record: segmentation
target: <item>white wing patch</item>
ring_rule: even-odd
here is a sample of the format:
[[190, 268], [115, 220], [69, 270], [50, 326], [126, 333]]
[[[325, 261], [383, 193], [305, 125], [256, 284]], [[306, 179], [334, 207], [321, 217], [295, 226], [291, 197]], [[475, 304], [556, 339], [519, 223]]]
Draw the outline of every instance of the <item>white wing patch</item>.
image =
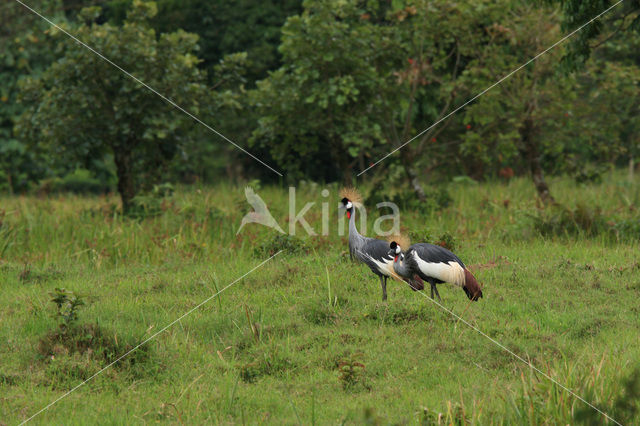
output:
[[393, 265], [393, 259], [391, 259], [384, 261], [377, 260], [368, 254], [363, 255], [374, 264], [380, 273], [386, 276], [391, 277], [399, 281], [403, 281], [395, 271], [394, 272]]
[[439, 279], [439, 280], [462, 287], [465, 282], [465, 277], [464, 270], [460, 264], [454, 261], [450, 261], [447, 263], [440, 262], [436, 263], [432, 262], [427, 262], [420, 258], [416, 251], [412, 251], [412, 254], [417, 263], [419, 269], [427, 276]]

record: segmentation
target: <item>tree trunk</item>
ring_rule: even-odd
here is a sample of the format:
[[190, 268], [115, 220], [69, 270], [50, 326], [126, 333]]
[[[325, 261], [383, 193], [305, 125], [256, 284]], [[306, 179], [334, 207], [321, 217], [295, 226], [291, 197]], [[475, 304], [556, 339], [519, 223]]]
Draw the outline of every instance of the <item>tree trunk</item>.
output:
[[352, 171], [350, 167], [346, 167], [348, 168], [343, 169], [343, 182], [346, 187], [350, 187], [353, 186], [353, 175]]
[[407, 148], [408, 149], [401, 150], [401, 156], [403, 167], [405, 170], [409, 184], [416, 195], [417, 198], [422, 202], [426, 202], [426, 196], [424, 190], [421, 185], [418, 178], [417, 174], [411, 165], [411, 149]]
[[550, 190], [544, 178], [544, 175], [540, 159], [541, 155], [539, 152], [536, 139], [538, 130], [535, 125], [532, 116], [527, 116], [519, 130], [525, 150], [524, 154], [533, 179], [534, 184], [538, 194], [543, 203], [548, 204], [554, 204], [555, 200], [550, 193]]
[[356, 159], [350, 163], [347, 159], [346, 152], [344, 155], [340, 155], [338, 150], [335, 150], [338, 154], [333, 156], [335, 157], [342, 173], [342, 178], [343, 184], [347, 187], [353, 186], [353, 166], [357, 160]]
[[12, 176], [10, 171], [7, 171], [7, 177], [8, 185], [9, 195], [13, 196], [13, 187]]
[[632, 181], [633, 181], [634, 175], [634, 170], [635, 166], [634, 161], [634, 156], [630, 154], [628, 166], [628, 170], [629, 180]]
[[129, 213], [131, 206], [131, 202], [135, 195], [135, 190], [132, 166], [132, 154], [128, 144], [114, 149], [114, 158], [117, 171], [118, 184], [117, 185], [118, 191], [121, 197], [123, 212], [125, 214]]

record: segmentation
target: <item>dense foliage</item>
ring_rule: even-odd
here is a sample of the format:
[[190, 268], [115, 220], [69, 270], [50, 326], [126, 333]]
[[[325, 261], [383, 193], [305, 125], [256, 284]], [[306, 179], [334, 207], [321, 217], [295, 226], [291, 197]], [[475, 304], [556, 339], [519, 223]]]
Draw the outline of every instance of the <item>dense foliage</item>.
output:
[[[402, 186], [422, 200], [428, 197], [426, 183], [466, 175], [478, 180], [530, 175], [543, 201], [554, 201], [544, 175], [569, 174], [582, 182], [596, 180], [610, 167], [627, 166], [632, 174], [639, 154], [638, 121], [640, 68], [637, 1], [616, 8], [579, 34], [513, 74], [509, 73], [612, 4], [607, 1], [534, 3], [514, 0], [449, 2], [410, 0], [348, 2], [333, 0], [277, 3], [159, 0], [157, 6], [128, 0], [112, 0], [83, 13], [84, 0], [38, 0], [32, 6], [272, 166], [284, 172], [286, 180], [352, 181], [353, 177], [416, 135], [420, 136], [365, 174], [391, 195]], [[277, 176], [222, 139], [204, 129], [47, 24], [17, 4], [1, 5], [11, 19], [0, 35], [9, 48], [0, 53], [0, 190], [23, 191], [55, 187], [50, 183], [86, 175], [92, 188], [119, 188], [127, 204], [134, 194], [160, 181], [215, 182], [220, 178], [273, 180]], [[131, 171], [123, 173], [116, 154], [131, 150]], [[141, 7], [158, 12], [131, 19]], [[454, 114], [455, 110], [479, 93], [484, 95]], [[491, 86], [503, 76], [510, 76], [495, 87]]]
[[[160, 98], [121, 72], [115, 72], [112, 65], [65, 39], [61, 46], [63, 56], [38, 78], [30, 78], [22, 81], [22, 98], [33, 107], [24, 112], [17, 126], [20, 135], [34, 147], [44, 147], [57, 154], [51, 161], [80, 164], [89, 170], [98, 168], [95, 162], [110, 156], [115, 166], [118, 179], [118, 191], [122, 197], [123, 209], [127, 212], [139, 188], [161, 179], [168, 161], [175, 156], [192, 123], [186, 115], [178, 113]], [[209, 91], [197, 66], [199, 60], [193, 53], [198, 37], [183, 31], [164, 33], [157, 37], [155, 31], [146, 25], [147, 20], [156, 14], [154, 3], [135, 2], [123, 26], [99, 25], [94, 23], [99, 11], [94, 8], [84, 9], [81, 15], [88, 23], [74, 29], [77, 36], [98, 51], [173, 101], [196, 114], [206, 110]]]

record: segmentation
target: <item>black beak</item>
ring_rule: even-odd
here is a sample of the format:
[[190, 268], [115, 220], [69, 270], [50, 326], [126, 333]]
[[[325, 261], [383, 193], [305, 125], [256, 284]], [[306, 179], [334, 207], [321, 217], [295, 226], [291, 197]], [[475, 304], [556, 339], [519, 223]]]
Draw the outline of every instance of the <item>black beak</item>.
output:
[[395, 251], [394, 249], [390, 249], [388, 253], [389, 256], [394, 257], [395, 257]]

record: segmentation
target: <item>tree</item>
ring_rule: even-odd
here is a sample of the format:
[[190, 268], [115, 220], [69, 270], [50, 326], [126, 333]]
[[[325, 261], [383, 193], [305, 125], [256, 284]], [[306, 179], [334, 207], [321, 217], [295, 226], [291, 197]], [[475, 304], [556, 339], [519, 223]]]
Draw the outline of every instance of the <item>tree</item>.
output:
[[550, 0], [551, 3], [560, 3], [563, 14], [562, 28], [566, 33], [581, 26], [608, 9], [614, 7], [607, 14], [583, 28], [572, 40], [571, 47], [563, 60], [568, 69], [576, 71], [590, 56], [592, 51], [612, 37], [631, 32], [640, 33], [640, 0], [625, 0], [619, 5], [617, 0]]
[[[583, 132], [589, 135], [583, 143], [591, 149], [591, 161], [623, 165], [619, 160], [623, 160], [628, 164], [630, 177], [633, 176], [636, 158], [640, 155], [640, 84], [640, 61], [637, 56], [637, 52], [640, 47], [640, 34], [629, 33], [622, 37], [611, 39], [594, 51], [585, 68], [585, 72], [580, 75], [583, 102], [578, 109], [581, 120], [589, 131]], [[606, 115], [601, 113], [608, 110]]]
[[[261, 118], [252, 139], [254, 145], [269, 149], [276, 162], [290, 174], [298, 177], [308, 173], [314, 178], [331, 179], [340, 177], [349, 184], [356, 165], [360, 169], [398, 146], [412, 135], [449, 112], [459, 92], [458, 78], [476, 45], [484, 40], [484, 19], [500, 10], [486, 1], [472, 5], [447, 2], [409, 1], [377, 2], [345, 2], [337, 0], [326, 0], [318, 2], [305, 2], [303, 14], [289, 18], [283, 28], [280, 50], [284, 64], [259, 84], [251, 96]], [[420, 199], [425, 198], [415, 166], [427, 153], [426, 143], [448, 126], [447, 122], [401, 151], [400, 162], [407, 180]], [[382, 166], [387, 167], [397, 159], [392, 159]]]
[[[465, 111], [465, 122], [470, 130], [463, 135], [462, 153], [469, 157], [479, 159], [496, 170], [499, 166], [524, 166], [531, 176], [540, 199], [547, 204], [555, 202], [544, 176], [544, 158], [557, 158], [563, 153], [565, 143], [564, 126], [577, 86], [573, 76], [559, 73], [555, 65], [562, 53], [557, 50], [549, 52], [518, 72], [491, 91], [486, 93]], [[492, 39], [492, 43], [487, 43], [468, 67], [465, 77], [477, 92], [485, 88], [501, 76], [505, 75], [550, 45], [559, 38], [559, 17], [557, 11], [546, 10], [524, 5], [517, 5], [513, 10], [513, 19], [509, 22], [497, 22], [488, 29]]]
[[[18, 81], [29, 75], [37, 76], [53, 62], [54, 58], [51, 39], [47, 35], [48, 24], [16, 2], [4, 2], [0, 7], [0, 13], [3, 18], [3, 24], [0, 28], [0, 61], [0, 190], [6, 189], [10, 192], [27, 190], [29, 183], [43, 176], [46, 172], [42, 159], [38, 157], [37, 152], [28, 149], [24, 142], [18, 139], [13, 130], [16, 119], [24, 111], [24, 106], [18, 103]], [[50, 16], [60, 17], [60, 2], [56, 0], [40, 0], [32, 2], [32, 6]]]
[[258, 89], [251, 94], [260, 119], [251, 144], [268, 150], [279, 166], [285, 170], [290, 179], [306, 177], [331, 180], [341, 177], [347, 182], [351, 181], [352, 169], [359, 160], [362, 164], [364, 150], [373, 146], [374, 142], [382, 140], [381, 124], [374, 110], [379, 108], [381, 95], [378, 89], [387, 87], [392, 76], [381, 73], [379, 68], [390, 62], [390, 40], [385, 29], [372, 25], [364, 10], [355, 3], [336, 1], [306, 2], [304, 13], [289, 18], [282, 30], [282, 43], [279, 50], [283, 57], [283, 65], [266, 79], [257, 83]]
[[[397, 77], [396, 85], [386, 92], [384, 100], [386, 140], [391, 148], [400, 148], [398, 158], [411, 189], [420, 201], [425, 201], [426, 197], [421, 185], [419, 168], [425, 175], [445, 163], [455, 162], [455, 156], [449, 146], [452, 142], [438, 143], [438, 137], [444, 136], [450, 139], [460, 132], [460, 126], [455, 126], [455, 115], [451, 114], [454, 108], [466, 100], [464, 96], [468, 91], [467, 82], [462, 77], [468, 65], [483, 46], [492, 42], [485, 29], [495, 21], [504, 17], [505, 4], [501, 2], [442, 2], [414, 1], [410, 2], [396, 2], [389, 15], [392, 22], [396, 22], [398, 43], [398, 50], [407, 60], [392, 73]], [[420, 135], [412, 142], [405, 144], [414, 135]]]
[[[25, 80], [22, 85], [22, 100], [30, 106], [20, 118], [17, 128], [23, 138], [34, 146], [46, 146], [57, 160], [87, 163], [93, 158], [112, 154], [117, 173], [118, 187], [124, 212], [128, 212], [132, 205], [132, 200], [138, 191], [161, 179], [168, 162], [187, 139], [193, 122], [184, 114], [174, 109], [154, 94], [97, 56], [67, 39], [65, 35], [58, 34], [62, 56], [40, 76]], [[149, 26], [149, 21], [156, 13], [155, 4], [135, 1], [122, 27], [106, 24], [100, 25], [93, 22], [100, 14], [99, 8], [86, 8], [80, 13], [86, 23], [72, 30], [79, 38], [114, 62], [178, 104], [195, 114], [207, 111], [210, 93], [204, 82], [204, 73], [197, 67], [199, 60], [194, 54], [198, 36], [181, 31], [158, 35]]]
[[[301, 6], [301, 0], [263, 0], [258, 2], [251, 0], [228, 1], [224, 0], [157, 0], [159, 13], [150, 23], [159, 32], [170, 32], [182, 29], [200, 36], [200, 45], [199, 56], [203, 59], [201, 68], [211, 69], [226, 55], [242, 52], [247, 52], [246, 76], [251, 87], [257, 79], [267, 77], [267, 71], [277, 68], [279, 64], [278, 48], [281, 27], [288, 16], [299, 13]], [[106, 3], [105, 18], [111, 19], [116, 23], [121, 23], [132, 0], [110, 0]]]

